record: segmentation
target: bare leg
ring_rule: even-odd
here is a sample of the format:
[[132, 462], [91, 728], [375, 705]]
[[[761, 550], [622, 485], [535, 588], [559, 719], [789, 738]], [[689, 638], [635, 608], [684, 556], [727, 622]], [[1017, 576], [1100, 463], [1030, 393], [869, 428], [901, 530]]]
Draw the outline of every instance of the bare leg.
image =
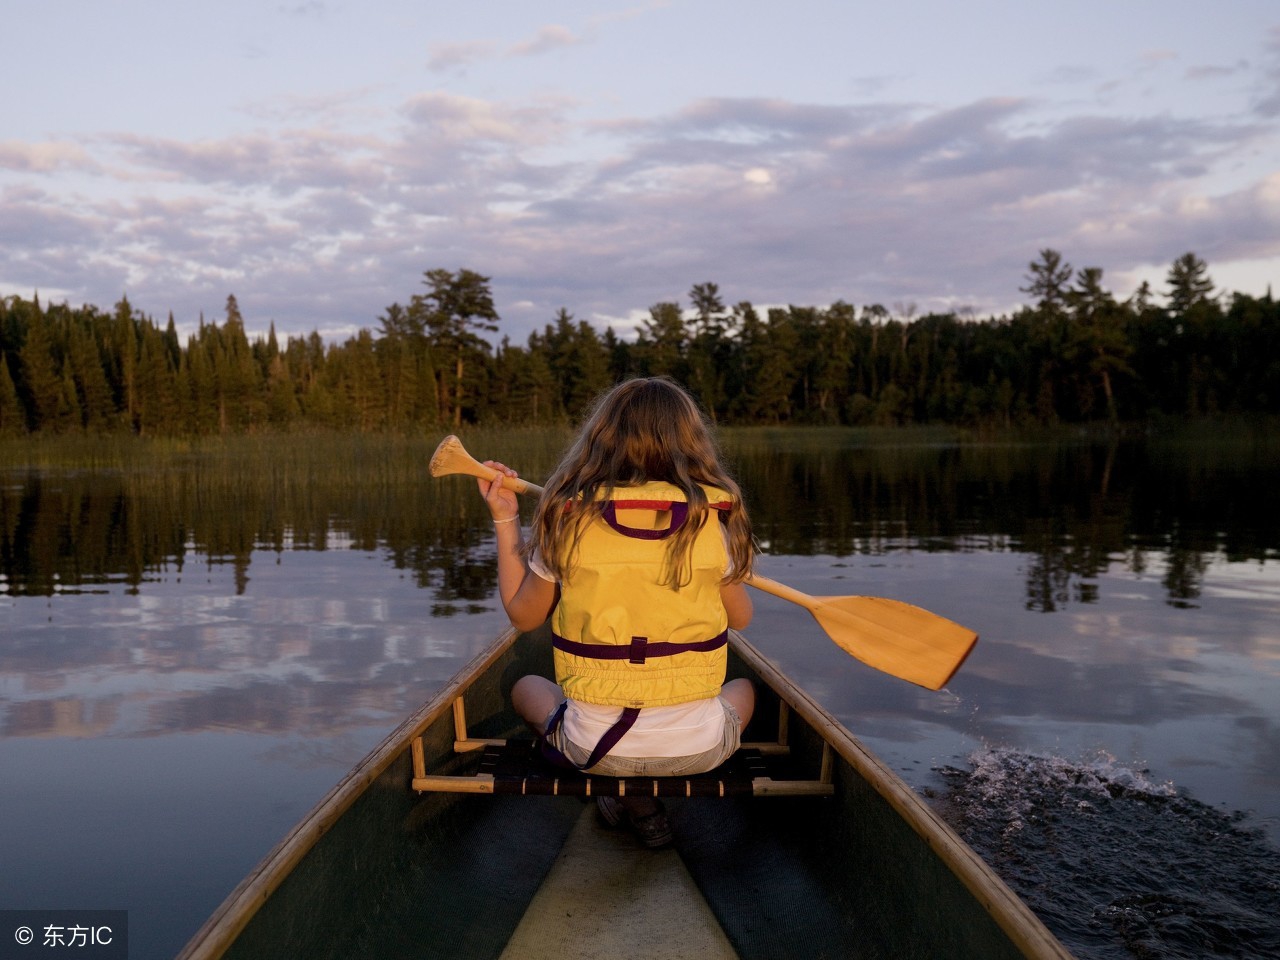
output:
[[515, 710], [536, 735], [541, 736], [545, 733], [544, 726], [548, 717], [564, 698], [563, 692], [557, 683], [540, 676], [526, 675], [518, 680], [512, 690], [512, 703]]
[[738, 714], [740, 721], [740, 730], [744, 729], [751, 718], [753, 714], [755, 703], [755, 691], [751, 681], [744, 678], [739, 678], [724, 684], [721, 689], [720, 696], [730, 703]]

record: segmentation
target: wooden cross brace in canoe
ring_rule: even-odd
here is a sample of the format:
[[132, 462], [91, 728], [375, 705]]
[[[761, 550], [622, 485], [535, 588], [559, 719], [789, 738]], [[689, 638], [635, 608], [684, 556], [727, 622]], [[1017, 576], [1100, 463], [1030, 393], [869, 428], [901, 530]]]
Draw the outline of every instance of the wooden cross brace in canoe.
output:
[[742, 796], [831, 796], [834, 792], [832, 777], [833, 756], [829, 744], [825, 744], [816, 779], [799, 778], [784, 770], [791, 753], [786, 742], [789, 708], [785, 701], [779, 703], [778, 742], [746, 743], [723, 765], [706, 773], [688, 777], [609, 777], [577, 772], [552, 765], [540, 756], [535, 740], [473, 738], [468, 735], [464, 699], [460, 695], [452, 702], [455, 733], [454, 750], [456, 754], [479, 753], [479, 763], [470, 774], [428, 774], [421, 736], [412, 741], [413, 773], [412, 788], [420, 793], [437, 792], [542, 796], [590, 796], [719, 797]]

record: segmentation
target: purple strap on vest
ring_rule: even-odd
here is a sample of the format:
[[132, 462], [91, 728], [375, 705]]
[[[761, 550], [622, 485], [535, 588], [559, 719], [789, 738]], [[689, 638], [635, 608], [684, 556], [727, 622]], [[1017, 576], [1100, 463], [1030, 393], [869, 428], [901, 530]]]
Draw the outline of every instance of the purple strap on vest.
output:
[[669, 656], [687, 652], [711, 652], [727, 644], [728, 633], [727, 629], [714, 637], [704, 641], [682, 642], [659, 641], [651, 642], [646, 637], [633, 637], [630, 644], [620, 645], [573, 641], [553, 633], [553, 646], [563, 652], [582, 657], [606, 660], [626, 660], [638, 664], [644, 664], [647, 658]]
[[[646, 637], [633, 637], [629, 645], [614, 645], [573, 641], [553, 633], [553, 647], [567, 653], [588, 658], [615, 660], [624, 659], [642, 666], [648, 657], [670, 656], [686, 652], [706, 652], [715, 650], [727, 644], [728, 634], [727, 629], [709, 640], [692, 642], [675, 642], [661, 641], [650, 643]], [[618, 720], [600, 739], [585, 764], [575, 764], [545, 739], [562, 723], [567, 704], [565, 700], [560, 705], [541, 740], [541, 750], [547, 759], [560, 765], [585, 770], [594, 766], [609, 753], [636, 721], [640, 708], [625, 707]]]
[[672, 516], [670, 526], [662, 530], [654, 530], [629, 527], [619, 523], [616, 517], [616, 509], [614, 501], [608, 501], [602, 509], [602, 517], [609, 526], [617, 532], [625, 536], [637, 539], [652, 540], [666, 539], [675, 533], [686, 520], [688, 512], [688, 503], [679, 501], [672, 502], [670, 508]]
[[585, 770], [592, 768], [606, 756], [635, 723], [639, 713], [639, 708], [630, 707], [624, 708], [618, 720], [605, 732], [592, 751], [584, 764], [576, 764], [546, 739], [562, 724], [568, 701], [562, 701], [540, 741], [542, 752], [547, 759], [559, 765]]
[[[709, 640], [683, 643], [661, 641], [650, 643], [646, 637], [633, 637], [629, 645], [586, 644], [553, 634], [553, 645], [564, 652], [583, 657], [608, 660], [625, 659], [642, 666], [648, 657], [670, 656], [685, 652], [709, 652], [726, 645], [728, 635], [727, 630]], [[549, 724], [541, 742], [542, 753], [551, 761], [561, 765], [587, 770], [601, 761], [635, 723], [640, 708], [625, 707], [619, 718], [605, 733], [592, 751], [586, 763], [578, 766], [545, 739], [562, 723], [567, 704], [566, 700], [560, 706]], [[636, 539], [659, 540], [669, 538], [684, 524], [688, 514], [688, 503], [679, 501], [670, 502], [671, 522], [667, 529], [657, 530], [628, 527], [618, 522], [615, 503], [609, 500], [602, 509], [602, 517], [611, 528], [622, 535]]]

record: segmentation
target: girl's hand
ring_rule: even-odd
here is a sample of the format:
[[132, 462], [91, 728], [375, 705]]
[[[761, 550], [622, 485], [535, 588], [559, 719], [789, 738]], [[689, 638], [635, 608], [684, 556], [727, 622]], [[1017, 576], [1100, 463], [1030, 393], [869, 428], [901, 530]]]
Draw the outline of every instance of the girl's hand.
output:
[[[491, 480], [477, 479], [479, 490], [489, 508], [494, 522], [507, 522], [518, 519], [518, 499], [515, 493], [502, 486], [502, 477], [498, 476]], [[487, 460], [483, 464], [498, 471], [503, 475], [513, 477], [519, 476], [516, 471], [498, 462]]]
[[531, 630], [545, 622], [555, 603], [556, 585], [529, 571], [528, 562], [521, 549], [521, 532], [518, 520], [518, 502], [516, 494], [501, 485], [505, 477], [518, 477], [517, 472], [498, 462], [485, 460], [485, 465], [497, 472], [493, 480], [478, 480], [479, 490], [489, 508], [495, 524], [495, 539], [497, 547], [498, 587], [504, 610], [512, 624], [521, 630]]

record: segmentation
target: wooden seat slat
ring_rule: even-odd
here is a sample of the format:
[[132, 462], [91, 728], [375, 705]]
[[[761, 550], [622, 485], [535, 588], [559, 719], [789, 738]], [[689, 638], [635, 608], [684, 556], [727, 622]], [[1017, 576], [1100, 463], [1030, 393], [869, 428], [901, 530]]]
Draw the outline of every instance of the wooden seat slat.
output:
[[542, 758], [533, 740], [475, 742], [473, 749], [483, 750], [476, 771], [469, 775], [428, 775], [425, 769], [416, 769], [411, 788], [419, 792], [444, 792], [538, 796], [607, 796], [708, 797], [809, 795], [828, 796], [834, 792], [830, 781], [774, 777], [765, 754], [785, 758], [785, 752], [775, 748], [762, 751], [757, 745], [745, 745], [720, 767], [706, 773], [687, 777], [607, 777], [559, 768]]

